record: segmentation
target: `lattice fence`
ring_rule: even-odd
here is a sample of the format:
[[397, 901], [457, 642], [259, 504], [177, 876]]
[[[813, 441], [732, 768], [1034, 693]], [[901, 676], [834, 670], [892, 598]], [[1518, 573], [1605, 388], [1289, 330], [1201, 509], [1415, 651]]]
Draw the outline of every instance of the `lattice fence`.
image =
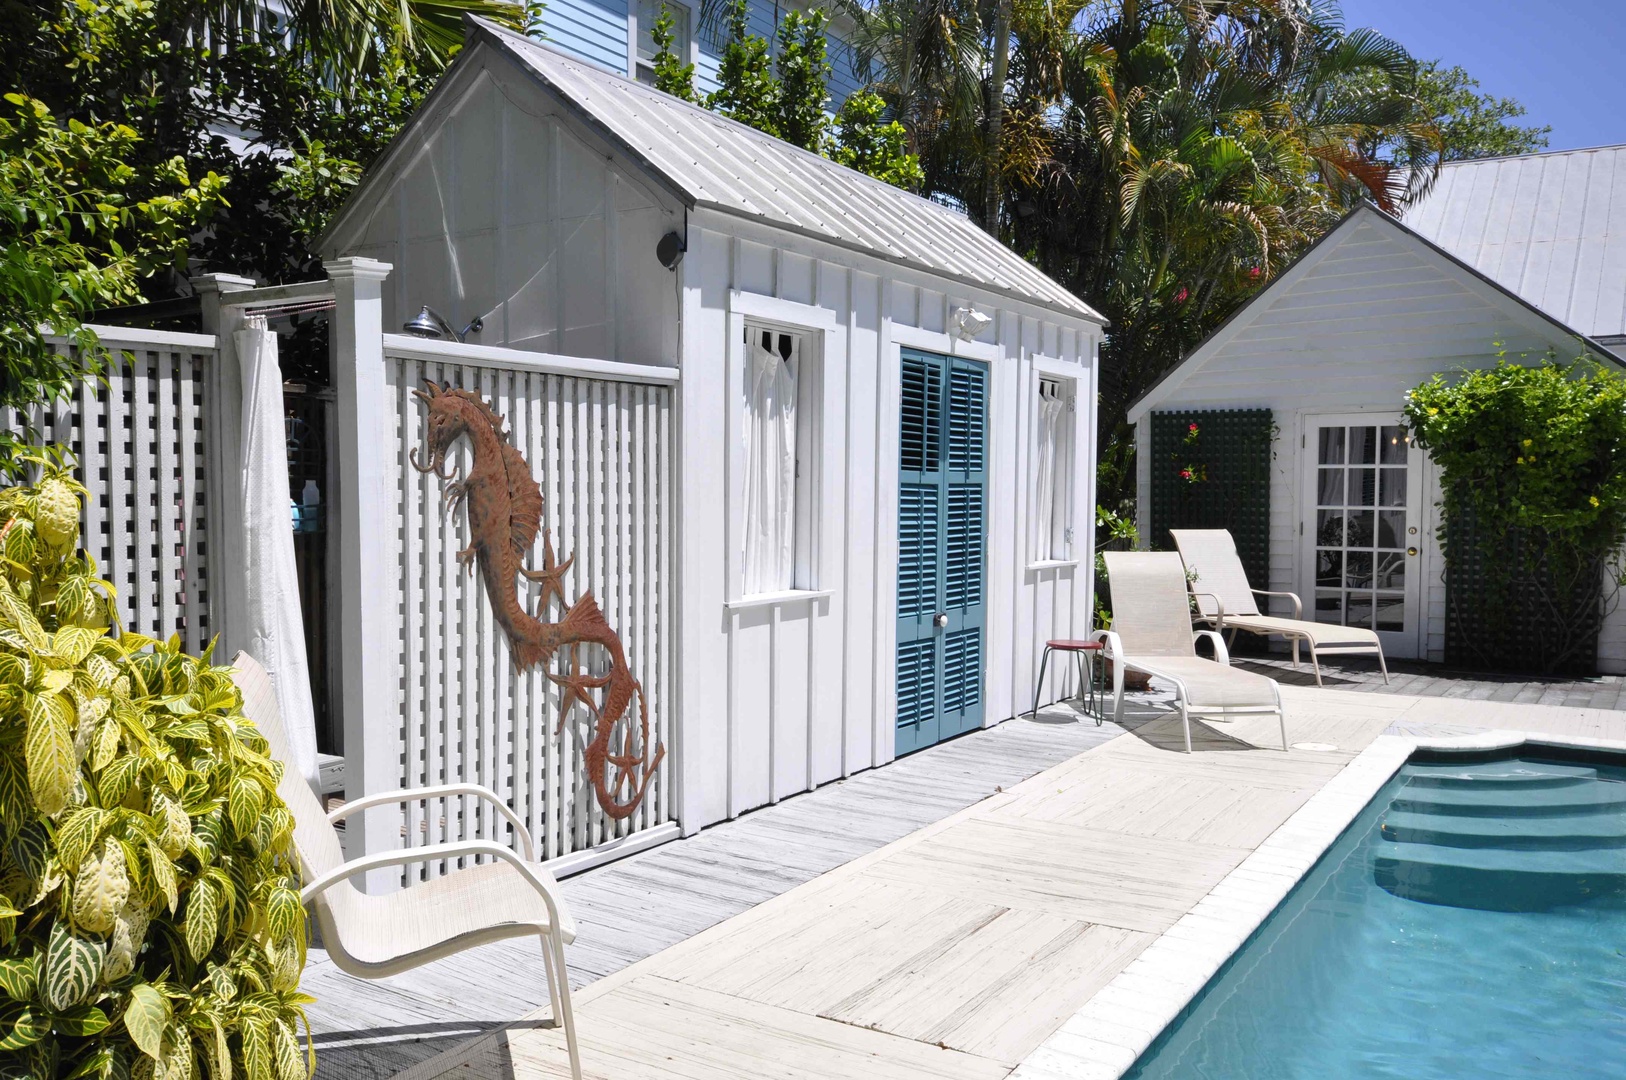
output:
[[195, 654], [207, 645], [213, 633], [209, 619], [208, 534], [206, 523], [208, 372], [217, 355], [198, 335], [173, 335], [175, 342], [125, 341], [104, 333], [101, 341], [113, 351], [114, 363], [102, 379], [81, 382], [71, 401], [2, 417], [13, 433], [31, 425], [47, 442], [70, 446], [80, 463], [82, 480], [90, 491], [82, 521], [83, 546], [97, 561], [102, 576], [117, 586], [119, 611], [128, 629], [164, 639], [178, 632], [186, 650]]
[[[497, 790], [526, 822], [546, 859], [559, 857], [672, 820], [675, 807], [672, 775], [673, 579], [672, 391], [670, 387], [391, 356], [387, 374], [397, 399], [395, 435], [399, 452], [391, 464], [399, 517], [398, 551], [379, 554], [398, 559], [401, 621], [401, 783], [405, 788], [465, 780]], [[599, 807], [583, 770], [582, 746], [592, 731], [575, 720], [558, 732], [560, 693], [541, 668], [518, 674], [481, 582], [458, 566], [457, 552], [468, 544], [463, 515], [444, 513], [441, 480], [411, 468], [407, 454], [424, 440], [424, 405], [410, 394], [427, 380], [479, 393], [506, 419], [511, 442], [523, 452], [544, 495], [542, 525], [560, 558], [576, 557], [563, 582], [568, 603], [590, 588], [626, 648], [628, 663], [647, 695], [653, 735], [667, 752], [645, 798], [631, 818], [613, 822]], [[404, 826], [409, 847], [502, 833], [487, 806], [456, 799], [407, 806]], [[446, 867], [428, 862], [407, 868], [405, 879], [437, 877]], [[446, 460], [466, 475], [472, 462], [465, 439]], [[542, 566], [540, 536], [526, 565]], [[535, 611], [535, 585], [524, 602]], [[562, 673], [562, 654], [551, 670]]]
[[1276, 429], [1269, 409], [1246, 410], [1199, 410], [1152, 414], [1150, 547], [1157, 550], [1174, 550], [1170, 528], [1222, 528], [1230, 530], [1251, 583], [1268, 589], [1269, 565], [1270, 466]]
[[[1541, 553], [1541, 539], [1524, 530], [1511, 530], [1508, 547], [1497, 549], [1498, 567], [1482, 565], [1477, 522], [1467, 513], [1447, 522], [1445, 533], [1446, 614], [1445, 659], [1448, 664], [1469, 669], [1583, 675], [1595, 674], [1602, 612], [1599, 596], [1604, 583], [1604, 566], [1599, 565], [1568, 585], [1575, 591], [1567, 596], [1555, 596], [1560, 590], [1547, 572], [1539, 582], [1522, 573], [1508, 576], [1506, 566], [1523, 566], [1528, 555]], [[1566, 614], [1579, 612], [1582, 618], [1566, 623]]]

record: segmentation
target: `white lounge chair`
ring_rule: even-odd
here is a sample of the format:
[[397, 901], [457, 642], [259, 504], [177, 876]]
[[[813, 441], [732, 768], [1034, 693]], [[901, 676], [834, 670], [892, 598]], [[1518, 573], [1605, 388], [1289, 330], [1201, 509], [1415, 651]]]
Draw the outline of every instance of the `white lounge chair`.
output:
[[[1304, 620], [1302, 600], [1293, 592], [1276, 592], [1252, 589], [1230, 533], [1226, 530], [1169, 530], [1187, 570], [1194, 578], [1190, 584], [1202, 618], [1220, 632], [1241, 630], [1264, 635], [1279, 634], [1291, 641], [1294, 667], [1298, 667], [1301, 641], [1307, 646], [1318, 686], [1323, 685], [1319, 657], [1325, 655], [1375, 654], [1386, 684], [1390, 681], [1381, 644], [1374, 630]], [[1288, 598], [1292, 601], [1294, 614], [1291, 620], [1260, 613], [1255, 596]]]
[[[350, 801], [329, 815], [296, 770], [286, 767], [278, 790], [295, 819], [295, 848], [305, 884], [300, 897], [319, 923], [324, 946], [338, 969], [359, 978], [379, 979], [486, 942], [533, 935], [539, 938], [554, 1022], [564, 1028], [573, 1078], [580, 1080], [581, 1070], [563, 947], [575, 938], [575, 928], [552, 874], [536, 861], [533, 841], [522, 821], [495, 793], [478, 785], [457, 784], [378, 794]], [[524, 857], [493, 840], [468, 840], [380, 852], [345, 862], [334, 821], [372, 806], [467, 795], [485, 800], [511, 825]], [[243, 696], [243, 710], [270, 743], [272, 754], [287, 763], [287, 742], [270, 677], [254, 658], [240, 652], [233, 660], [234, 680]], [[494, 860], [449, 871], [446, 875], [388, 893], [368, 895], [351, 884], [351, 876], [371, 870], [410, 863], [484, 855]]]
[[[1095, 631], [1092, 636], [1103, 641], [1106, 658], [1112, 661], [1115, 721], [1122, 721], [1124, 674], [1128, 668], [1174, 683], [1184, 731], [1186, 753], [1191, 753], [1190, 716], [1195, 715], [1224, 720], [1239, 714], [1275, 713], [1281, 725], [1282, 749], [1287, 750], [1286, 722], [1276, 681], [1229, 666], [1229, 654], [1222, 637], [1214, 630], [1193, 630], [1184, 567], [1179, 554], [1171, 552], [1104, 552], [1111, 593], [1112, 630]], [[1212, 639], [1217, 659], [1209, 660], [1196, 655], [1195, 640], [1202, 635]]]

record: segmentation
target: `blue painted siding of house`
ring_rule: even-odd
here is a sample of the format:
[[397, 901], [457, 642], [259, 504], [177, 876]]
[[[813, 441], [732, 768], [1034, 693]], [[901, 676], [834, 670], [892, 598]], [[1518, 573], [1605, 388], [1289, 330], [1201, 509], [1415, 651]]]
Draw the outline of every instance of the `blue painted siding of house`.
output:
[[[628, 71], [628, 4], [637, 0], [549, 0], [542, 21], [549, 43], [597, 66], [625, 75]], [[852, 50], [837, 38], [830, 36], [828, 52], [831, 67], [829, 111], [835, 112], [850, 93], [861, 85], [853, 69]], [[714, 92], [723, 39], [698, 27], [698, 4], [694, 5], [691, 20], [699, 47], [696, 63], [696, 88], [702, 95]], [[771, 0], [748, 0], [748, 25], [750, 32], [767, 40], [777, 50], [776, 18], [785, 8]]]

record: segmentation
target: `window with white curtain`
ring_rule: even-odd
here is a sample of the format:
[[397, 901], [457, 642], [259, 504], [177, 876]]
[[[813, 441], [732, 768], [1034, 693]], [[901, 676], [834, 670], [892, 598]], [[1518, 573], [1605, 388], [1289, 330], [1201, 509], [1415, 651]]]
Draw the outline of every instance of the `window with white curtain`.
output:
[[1072, 516], [1074, 400], [1074, 384], [1071, 379], [1040, 378], [1036, 406], [1036, 436], [1033, 499], [1033, 558], [1037, 561], [1072, 559]]
[[814, 588], [811, 547], [813, 513], [811, 487], [813, 470], [802, 466], [811, 456], [813, 361], [806, 336], [748, 324], [746, 330], [746, 363], [743, 424], [744, 450], [743, 595], [752, 595]]

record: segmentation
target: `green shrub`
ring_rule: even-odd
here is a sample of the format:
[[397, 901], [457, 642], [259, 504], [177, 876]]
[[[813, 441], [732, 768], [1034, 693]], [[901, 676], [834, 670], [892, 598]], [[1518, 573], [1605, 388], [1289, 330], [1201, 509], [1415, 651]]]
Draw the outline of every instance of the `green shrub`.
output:
[[1438, 375], [1408, 394], [1404, 420], [1413, 438], [1441, 470], [1441, 540], [1448, 566], [1476, 568], [1469, 588], [1448, 588], [1448, 601], [1466, 661], [1553, 671], [1588, 667], [1602, 617], [1598, 588], [1610, 580], [1603, 572], [1626, 538], [1626, 377], [1590, 360], [1527, 366], [1502, 359], [1495, 368], [1465, 372], [1452, 381]]
[[41, 477], [37, 484], [0, 490], [0, 1074], [6, 1077], [189, 1080], [200, 1077], [293, 1080], [308, 1076], [310, 1060], [296, 1040], [305, 1002], [297, 990], [305, 952], [305, 925], [291, 851], [292, 817], [275, 792], [281, 766], [268, 757], [267, 743], [244, 717], [228, 670], [182, 653], [177, 638], [163, 644], [118, 629], [111, 587], [77, 545], [81, 488], [56, 454], [28, 458]]

